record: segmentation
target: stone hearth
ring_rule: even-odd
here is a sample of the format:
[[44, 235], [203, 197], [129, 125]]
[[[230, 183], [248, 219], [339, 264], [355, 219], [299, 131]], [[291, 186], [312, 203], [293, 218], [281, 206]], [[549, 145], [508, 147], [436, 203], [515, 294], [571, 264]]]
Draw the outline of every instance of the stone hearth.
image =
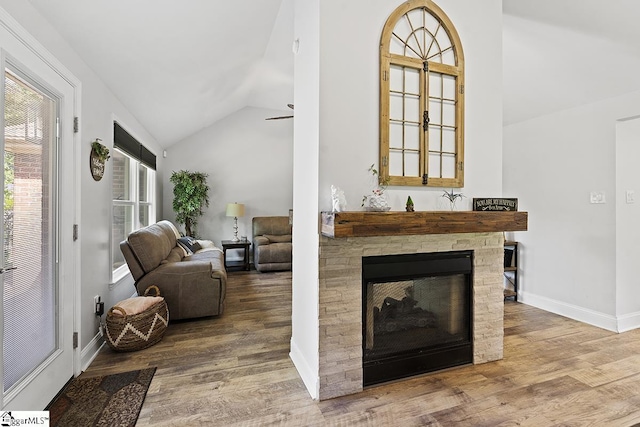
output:
[[320, 236], [319, 285], [320, 332], [319, 353], [320, 400], [356, 393], [363, 390], [362, 345], [362, 256], [439, 252], [465, 250], [474, 250], [474, 266], [472, 292], [473, 329], [472, 333], [473, 351], [473, 363], [478, 364], [503, 359], [503, 232], [495, 232], [356, 237], [333, 238]]

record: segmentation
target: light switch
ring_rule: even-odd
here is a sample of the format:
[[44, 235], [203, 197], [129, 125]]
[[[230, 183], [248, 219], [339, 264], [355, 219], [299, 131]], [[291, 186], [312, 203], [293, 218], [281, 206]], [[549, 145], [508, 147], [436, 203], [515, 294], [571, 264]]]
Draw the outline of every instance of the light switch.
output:
[[595, 204], [602, 204], [606, 203], [605, 192], [603, 191], [592, 191], [590, 194], [590, 203]]
[[626, 190], [626, 202], [627, 204], [631, 204], [635, 203], [635, 197], [634, 190]]

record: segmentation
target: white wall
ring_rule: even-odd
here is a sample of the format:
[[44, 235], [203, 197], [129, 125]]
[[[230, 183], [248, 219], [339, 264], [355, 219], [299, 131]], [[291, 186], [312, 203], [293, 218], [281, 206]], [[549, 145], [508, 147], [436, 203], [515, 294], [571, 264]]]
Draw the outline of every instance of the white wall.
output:
[[[616, 257], [627, 252], [636, 253], [631, 242], [616, 242], [616, 209], [627, 188], [636, 188], [621, 175], [617, 183], [616, 154], [616, 120], [639, 115], [640, 111], [640, 91], [596, 102], [504, 127], [504, 164], [503, 183], [505, 196], [519, 197], [519, 209], [529, 212], [529, 232], [515, 233], [514, 238], [522, 242], [520, 256], [521, 266], [519, 299], [526, 303], [611, 330], [619, 330], [616, 301], [640, 299], [640, 289], [626, 284], [619, 289], [624, 291], [616, 296]], [[590, 204], [591, 191], [604, 191], [606, 204]], [[637, 155], [636, 148], [619, 145], [620, 149]], [[637, 310], [637, 306], [625, 307], [626, 303], [619, 306], [622, 311]], [[633, 168], [633, 160], [620, 167]]]
[[[330, 185], [335, 185], [344, 190], [349, 210], [360, 210], [363, 195], [370, 193], [370, 182], [367, 170], [372, 163], [378, 164], [379, 142], [379, 46], [382, 29], [389, 15], [400, 4], [386, 0], [368, 1], [321, 1], [321, 85], [320, 210], [331, 210]], [[465, 57], [465, 100], [466, 104], [465, 125], [465, 188], [455, 190], [464, 194], [465, 198], [457, 204], [459, 209], [471, 209], [472, 198], [501, 195], [502, 123], [501, 85], [502, 63], [501, 1], [441, 1], [436, 2], [451, 19], [460, 35]], [[390, 187], [387, 193], [392, 210], [404, 210], [407, 196], [411, 196], [417, 210], [449, 209], [448, 202], [442, 197], [444, 188]]]
[[[238, 219], [238, 235], [252, 238], [251, 219], [257, 216], [286, 216], [293, 205], [292, 173], [293, 169], [293, 120], [264, 120], [268, 117], [283, 115], [284, 112], [251, 107], [247, 107], [230, 115], [207, 128], [169, 147], [164, 164], [165, 170], [163, 180], [164, 196], [163, 216], [175, 223], [175, 214], [172, 209], [173, 195], [173, 185], [169, 181], [172, 172], [181, 170], [208, 173], [208, 180], [210, 205], [199, 220], [197, 231], [200, 238], [212, 240], [220, 247], [220, 241], [231, 239], [233, 235], [233, 218], [226, 217], [226, 204], [234, 202], [245, 204], [245, 216]], [[180, 230], [184, 231], [184, 225], [176, 224]], [[229, 251], [229, 259], [235, 255]]]
[[[640, 279], [638, 275], [637, 263], [640, 258], [640, 225], [638, 221], [640, 214], [640, 169], [638, 165], [640, 158], [640, 118], [635, 117], [628, 120], [619, 121], [616, 126], [615, 156], [616, 160], [616, 267], [616, 313], [618, 320], [618, 330], [622, 331], [640, 327]], [[628, 196], [632, 198], [627, 200], [627, 194], [630, 190], [633, 194]]]
[[296, 108], [294, 128], [294, 175], [293, 273], [292, 288], [292, 332], [290, 356], [307, 388], [311, 396], [315, 399], [319, 397], [319, 298], [318, 279], [319, 275], [318, 200], [319, 135], [320, 106], [320, 36], [319, 32], [320, 14], [320, 0], [294, 0], [294, 46], [297, 45], [298, 51], [294, 58], [294, 101]]
[[[304, 331], [317, 330], [318, 276], [317, 246], [318, 211], [331, 209], [330, 186], [335, 184], [344, 190], [349, 210], [360, 210], [361, 197], [370, 191], [367, 168], [378, 160], [379, 96], [379, 47], [381, 31], [389, 15], [399, 4], [385, 0], [316, 0], [312, 2], [300, 1], [296, 2], [296, 37], [300, 37], [300, 52], [296, 58], [295, 95], [296, 114], [295, 149], [295, 170], [304, 150], [306, 170], [294, 175], [294, 220], [298, 222], [302, 198], [310, 204], [304, 209], [305, 223], [294, 222], [294, 305], [292, 349], [297, 344], [306, 367], [314, 370], [317, 377], [318, 347], [315, 335], [308, 337], [302, 346]], [[502, 131], [501, 82], [502, 64], [501, 1], [442, 0], [437, 2], [457, 27], [463, 45], [466, 64], [466, 78], [465, 187], [461, 190], [466, 196], [459, 208], [469, 209], [472, 197], [488, 197], [502, 194]], [[407, 195], [411, 195], [417, 210], [448, 209], [442, 198], [443, 189], [395, 187], [388, 190], [392, 210], [404, 210]], [[318, 97], [315, 90], [319, 90], [319, 127], [316, 121], [316, 112], [312, 104], [301, 104], [308, 96], [312, 102]], [[313, 397], [318, 393], [310, 386], [312, 374], [306, 375], [295, 363]], [[319, 144], [319, 176], [315, 176], [315, 144]], [[319, 62], [316, 67], [315, 45], [319, 42]], [[298, 270], [301, 262], [305, 262], [306, 274]], [[303, 236], [305, 240], [305, 252], [299, 251]], [[300, 122], [303, 113], [309, 122]], [[317, 204], [309, 198], [317, 194]]]
[[[80, 157], [81, 193], [79, 197], [81, 205], [80, 232], [81, 257], [80, 298], [80, 345], [85, 356], [88, 352], [90, 357], [92, 341], [97, 334], [97, 324], [93, 309], [93, 295], [101, 295], [106, 307], [110, 307], [120, 300], [131, 296], [135, 291], [131, 279], [110, 287], [111, 276], [110, 253], [111, 191], [111, 162], [107, 162], [104, 178], [98, 182], [94, 181], [89, 170], [90, 141], [100, 137], [110, 149], [113, 144], [113, 114], [122, 119], [130, 132], [140, 139], [145, 146], [157, 155], [162, 151], [154, 139], [125, 108], [96, 75], [37, 11], [28, 2], [4, 0], [0, 0], [0, 5], [80, 80], [82, 87], [80, 122], [82, 141]], [[161, 155], [158, 160], [159, 171], [157, 182], [158, 196], [161, 195], [162, 160]]]

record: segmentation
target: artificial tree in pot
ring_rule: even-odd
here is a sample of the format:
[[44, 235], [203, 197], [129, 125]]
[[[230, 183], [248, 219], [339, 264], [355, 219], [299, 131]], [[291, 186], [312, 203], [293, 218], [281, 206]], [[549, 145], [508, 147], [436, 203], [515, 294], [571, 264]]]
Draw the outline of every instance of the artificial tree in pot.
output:
[[170, 178], [170, 182], [174, 184], [173, 195], [174, 193], [173, 209], [176, 214], [176, 221], [184, 225], [186, 236], [195, 237], [198, 219], [203, 213], [203, 208], [210, 205], [208, 195], [209, 187], [206, 181], [208, 174], [182, 170], [178, 172], [173, 172]]

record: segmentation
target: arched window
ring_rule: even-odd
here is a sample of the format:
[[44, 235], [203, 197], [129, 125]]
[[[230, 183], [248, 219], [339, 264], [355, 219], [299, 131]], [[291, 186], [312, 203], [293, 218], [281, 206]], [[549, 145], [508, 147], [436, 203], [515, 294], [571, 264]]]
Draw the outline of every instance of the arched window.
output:
[[464, 57], [459, 37], [452, 23], [442, 10], [430, 0], [409, 0], [396, 9], [389, 17], [382, 32], [380, 50], [380, 178], [391, 185], [447, 187], [462, 187], [464, 183]]

